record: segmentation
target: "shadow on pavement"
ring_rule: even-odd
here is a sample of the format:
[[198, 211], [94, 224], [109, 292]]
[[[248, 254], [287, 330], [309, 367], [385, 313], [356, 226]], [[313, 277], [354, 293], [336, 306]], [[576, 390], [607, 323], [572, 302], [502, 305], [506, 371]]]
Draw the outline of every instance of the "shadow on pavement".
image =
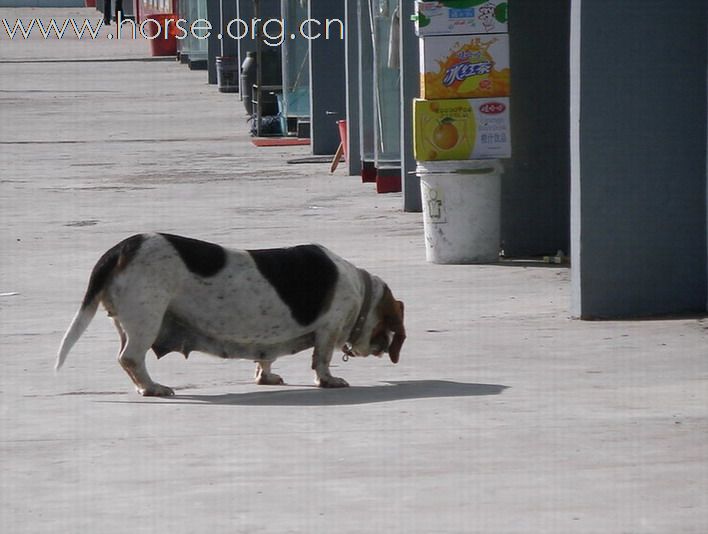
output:
[[437, 380], [418, 380], [387, 382], [383, 385], [337, 389], [324, 389], [309, 387], [292, 390], [261, 391], [249, 393], [214, 395], [178, 395], [169, 399], [169, 402], [245, 406], [315, 406], [368, 404], [413, 399], [499, 395], [508, 386], [488, 384], [476, 384]]

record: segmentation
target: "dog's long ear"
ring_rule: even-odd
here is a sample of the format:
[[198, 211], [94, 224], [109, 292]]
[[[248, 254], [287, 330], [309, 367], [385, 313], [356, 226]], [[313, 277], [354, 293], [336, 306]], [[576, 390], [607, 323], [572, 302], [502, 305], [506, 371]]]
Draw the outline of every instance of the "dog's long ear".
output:
[[389, 357], [394, 364], [399, 362], [401, 348], [406, 337], [406, 333], [404, 325], [404, 302], [395, 300], [389, 288], [386, 286], [381, 300], [382, 316], [386, 328], [394, 333], [394, 337], [388, 349]]
[[404, 317], [404, 303], [401, 301], [395, 301], [397, 311], [396, 309], [395, 321], [391, 325], [391, 329], [394, 333], [394, 337], [389, 348], [389, 357], [394, 364], [399, 362], [400, 351], [404, 341], [406, 338], [406, 333], [403, 321]]

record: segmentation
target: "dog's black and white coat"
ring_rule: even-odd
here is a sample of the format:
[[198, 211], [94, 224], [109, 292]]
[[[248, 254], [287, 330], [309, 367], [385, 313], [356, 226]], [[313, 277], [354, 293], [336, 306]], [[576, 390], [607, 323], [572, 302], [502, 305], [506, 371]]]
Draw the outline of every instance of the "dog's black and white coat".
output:
[[396, 364], [406, 334], [403, 323], [404, 304], [396, 300], [384, 282], [319, 245], [302, 245], [290, 248], [261, 250], [227, 249], [215, 244], [168, 234], [138, 234], [124, 240], [106, 252], [95, 265], [81, 306], [63, 338], [56, 362], [57, 369], [62, 366], [68, 353], [92, 320], [101, 302], [114, 321], [122, 340], [118, 360], [143, 396], [165, 396], [174, 394], [173, 390], [152, 380], [145, 366], [145, 354], [151, 347], [158, 357], [177, 350], [187, 356], [192, 350], [227, 358], [253, 359], [257, 364], [256, 381], [260, 384], [282, 384], [282, 379], [271, 371], [271, 363], [279, 357], [314, 347], [311, 364], [320, 387], [346, 387], [347, 381], [330, 375], [329, 364], [336, 346], [350, 356], [382, 355], [385, 351]]

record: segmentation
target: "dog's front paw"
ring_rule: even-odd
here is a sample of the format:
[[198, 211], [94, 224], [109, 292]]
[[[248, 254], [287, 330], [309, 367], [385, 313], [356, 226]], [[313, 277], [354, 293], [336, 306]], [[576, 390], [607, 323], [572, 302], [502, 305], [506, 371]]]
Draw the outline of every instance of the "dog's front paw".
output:
[[259, 385], [284, 385], [284, 381], [281, 376], [274, 373], [270, 373], [266, 374], [264, 373], [256, 376], [256, 383]]
[[174, 391], [172, 388], [156, 383], [154, 383], [146, 387], [142, 387], [138, 388], [138, 393], [143, 396], [150, 397], [161, 397], [174, 396]]
[[326, 378], [317, 378], [316, 383], [318, 387], [325, 388], [340, 388], [349, 387], [348, 381], [338, 377], [333, 377], [331, 376]]

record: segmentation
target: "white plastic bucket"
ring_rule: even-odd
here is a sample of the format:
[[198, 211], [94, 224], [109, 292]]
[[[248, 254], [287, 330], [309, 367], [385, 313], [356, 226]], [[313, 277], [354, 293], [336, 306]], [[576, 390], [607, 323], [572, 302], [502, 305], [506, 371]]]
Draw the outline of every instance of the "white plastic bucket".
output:
[[498, 160], [464, 160], [460, 161], [434, 161], [418, 162], [416, 173], [420, 176], [427, 261], [442, 264], [488, 263], [498, 261], [500, 244], [500, 207], [502, 166]]

